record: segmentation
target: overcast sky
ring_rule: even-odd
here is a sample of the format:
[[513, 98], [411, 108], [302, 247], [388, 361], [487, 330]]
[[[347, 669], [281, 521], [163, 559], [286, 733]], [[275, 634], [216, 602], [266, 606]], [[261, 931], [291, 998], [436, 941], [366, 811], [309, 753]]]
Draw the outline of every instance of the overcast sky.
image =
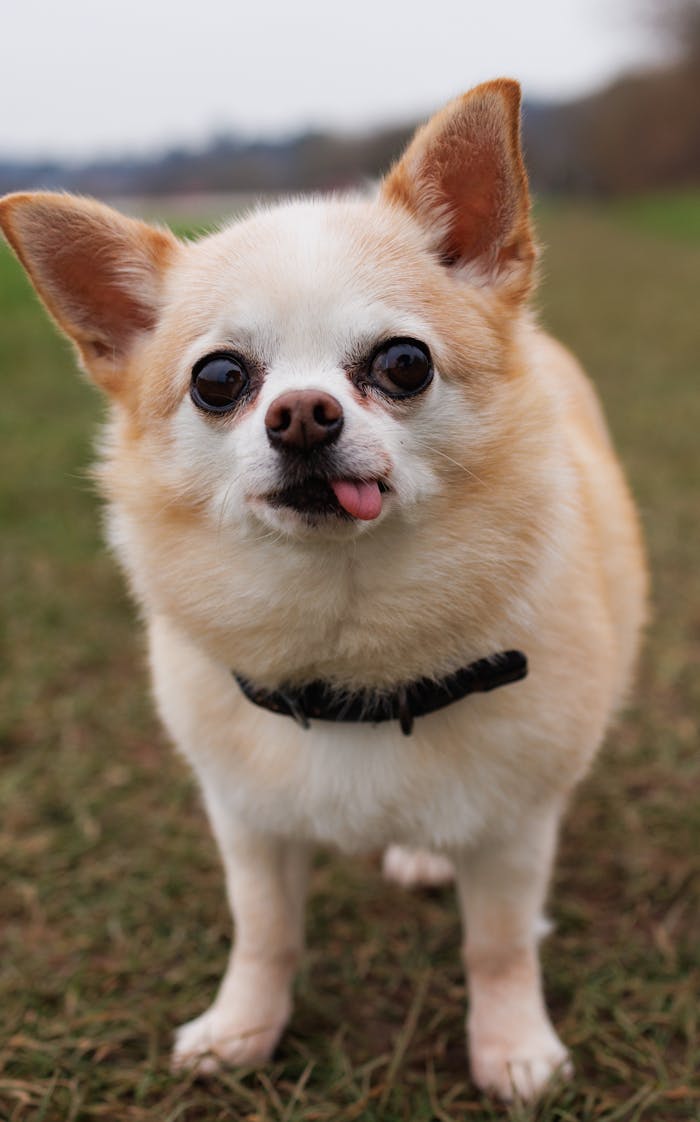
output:
[[567, 97], [595, 88], [623, 68], [654, 56], [656, 45], [639, 15], [642, 0], [217, 0], [0, 0], [0, 156], [68, 155], [78, 157], [162, 149], [174, 143], [202, 144], [215, 132], [239, 131], [246, 135], [281, 136], [313, 125], [353, 128], [420, 117], [473, 83], [502, 74], [520, 78], [529, 97]]

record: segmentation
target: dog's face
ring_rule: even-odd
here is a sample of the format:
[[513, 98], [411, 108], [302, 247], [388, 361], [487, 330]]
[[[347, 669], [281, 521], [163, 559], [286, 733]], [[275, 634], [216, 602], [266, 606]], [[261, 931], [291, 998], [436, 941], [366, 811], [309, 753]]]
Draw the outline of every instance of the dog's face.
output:
[[[168, 306], [150, 349], [176, 335], [179, 341], [176, 368], [167, 370], [170, 387], [167, 460], [174, 476], [195, 480], [219, 526], [258, 524], [299, 537], [350, 537], [370, 530], [397, 511], [406, 514], [442, 494], [446, 467], [464, 455], [471, 422], [474, 445], [483, 426], [479, 401], [485, 375], [498, 369], [504, 345], [489, 323], [487, 303], [478, 291], [463, 301], [455, 324], [445, 314], [454, 280], [436, 260], [415, 224], [394, 208], [365, 202], [325, 204], [310, 202], [263, 213], [188, 250], [172, 280]], [[155, 415], [163, 402], [145, 400], [140, 406]], [[192, 293], [207, 292], [207, 301], [192, 301]]]
[[518, 90], [512, 82], [483, 86], [453, 104], [422, 130], [373, 200], [294, 203], [263, 212], [192, 245], [91, 203], [59, 196], [13, 196], [0, 209], [4, 228], [54, 316], [77, 344], [86, 370], [114, 398], [131, 453], [140, 456], [143, 488], [158, 479], [170, 501], [189, 502], [221, 530], [258, 533], [268, 530], [301, 539], [353, 538], [397, 516], [416, 518], [432, 504], [450, 503], [450, 486], [478, 478], [482, 456], [498, 436], [498, 396], [508, 378], [513, 325], [529, 285], [533, 253], [527, 217], [528, 201], [518, 145]]

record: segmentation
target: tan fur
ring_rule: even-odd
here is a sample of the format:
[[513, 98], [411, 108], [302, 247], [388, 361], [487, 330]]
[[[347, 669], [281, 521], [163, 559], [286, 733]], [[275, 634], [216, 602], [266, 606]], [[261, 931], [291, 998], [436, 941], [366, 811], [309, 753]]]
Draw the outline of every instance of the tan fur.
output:
[[535, 254], [530, 225], [525, 171], [520, 148], [520, 89], [518, 83], [504, 79], [480, 85], [452, 102], [420, 129], [402, 159], [391, 171], [383, 187], [386, 197], [412, 211], [417, 217], [435, 225], [440, 253], [452, 263], [470, 262], [472, 267], [488, 265], [509, 274], [507, 285], [508, 296], [520, 300], [529, 287]]
[[97, 383], [118, 397], [125, 383], [119, 377], [135, 338], [154, 329], [160, 309], [160, 280], [176, 253], [177, 241], [169, 231], [159, 230], [123, 216], [96, 201], [46, 193], [16, 194], [5, 197], [0, 204], [0, 219], [6, 235], [56, 322], [76, 343], [81, 356]]
[[[179, 1032], [174, 1063], [210, 1071], [220, 1063], [267, 1058], [290, 1016], [292, 978], [301, 951], [305, 873], [310, 845], [331, 842], [349, 851], [388, 847], [387, 872], [406, 882], [455, 876], [467, 931], [464, 953], [470, 980], [469, 1041], [474, 1079], [504, 1097], [533, 1097], [569, 1064], [544, 1008], [536, 946], [560, 816], [629, 687], [645, 604], [646, 575], [637, 521], [595, 394], [573, 358], [538, 328], [525, 302], [532, 280], [534, 253], [518, 132], [519, 90], [514, 82], [487, 83], [452, 103], [420, 132], [375, 199], [314, 200], [262, 211], [191, 246], [83, 199], [22, 195], [0, 201], [0, 222], [55, 318], [77, 343], [86, 369], [113, 398], [99, 476], [110, 505], [110, 535], [148, 622], [155, 696], [166, 727], [197, 773], [223, 859], [237, 931], [231, 961], [214, 1006]], [[390, 485], [377, 521], [313, 525], [268, 503], [281, 468], [265, 437], [264, 413], [276, 395], [298, 387], [329, 391], [342, 403], [346, 422], [338, 446], [349, 478], [382, 478]], [[409, 739], [391, 722], [375, 727], [313, 721], [309, 730], [249, 704], [231, 680], [232, 667], [264, 687], [324, 678], [343, 688], [390, 687], [424, 676], [440, 676], [506, 647], [527, 652], [531, 672], [525, 682], [463, 700], [417, 721]], [[392, 336], [421, 339], [434, 357], [434, 382], [415, 398], [394, 401], [351, 381], [378, 343]], [[228, 415], [205, 415], [189, 398], [191, 370], [197, 360], [223, 348], [245, 355], [252, 371], [249, 398]]]

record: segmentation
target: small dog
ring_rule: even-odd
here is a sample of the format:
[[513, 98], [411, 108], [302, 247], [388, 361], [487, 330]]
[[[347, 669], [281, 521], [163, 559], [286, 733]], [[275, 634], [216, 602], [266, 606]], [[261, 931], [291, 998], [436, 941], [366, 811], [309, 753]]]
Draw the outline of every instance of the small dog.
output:
[[646, 574], [637, 520], [593, 390], [571, 356], [539, 329], [528, 306], [536, 258], [519, 137], [519, 86], [503, 79], [481, 85], [453, 102], [423, 127], [372, 197], [294, 201], [265, 210], [192, 244], [89, 200], [45, 193], [11, 195], [0, 202], [1, 225], [51, 314], [76, 345], [84, 368], [112, 401], [99, 475], [109, 506], [109, 534], [148, 622], [155, 697], [167, 730], [195, 770], [223, 859], [236, 929], [230, 962], [212, 1007], [178, 1031], [173, 1064], [210, 1073], [221, 1063], [249, 1063], [269, 1058], [290, 1018], [292, 981], [302, 951], [305, 886], [309, 849], [329, 842], [349, 852], [385, 849], [385, 870], [405, 884], [455, 878], [466, 929], [471, 1071], [478, 1086], [503, 1098], [533, 1098], [570, 1064], [545, 1010], [536, 945], [560, 819], [570, 791], [585, 772], [629, 684], [645, 610]]

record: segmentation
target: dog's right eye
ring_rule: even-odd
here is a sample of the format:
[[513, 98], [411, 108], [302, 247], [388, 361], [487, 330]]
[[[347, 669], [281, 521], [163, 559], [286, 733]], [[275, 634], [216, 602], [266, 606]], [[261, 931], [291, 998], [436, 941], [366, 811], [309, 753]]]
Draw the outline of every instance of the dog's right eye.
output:
[[198, 361], [193, 368], [190, 394], [195, 405], [208, 412], [219, 413], [227, 412], [236, 405], [249, 384], [249, 377], [245, 365], [234, 353], [220, 352], [206, 356]]

